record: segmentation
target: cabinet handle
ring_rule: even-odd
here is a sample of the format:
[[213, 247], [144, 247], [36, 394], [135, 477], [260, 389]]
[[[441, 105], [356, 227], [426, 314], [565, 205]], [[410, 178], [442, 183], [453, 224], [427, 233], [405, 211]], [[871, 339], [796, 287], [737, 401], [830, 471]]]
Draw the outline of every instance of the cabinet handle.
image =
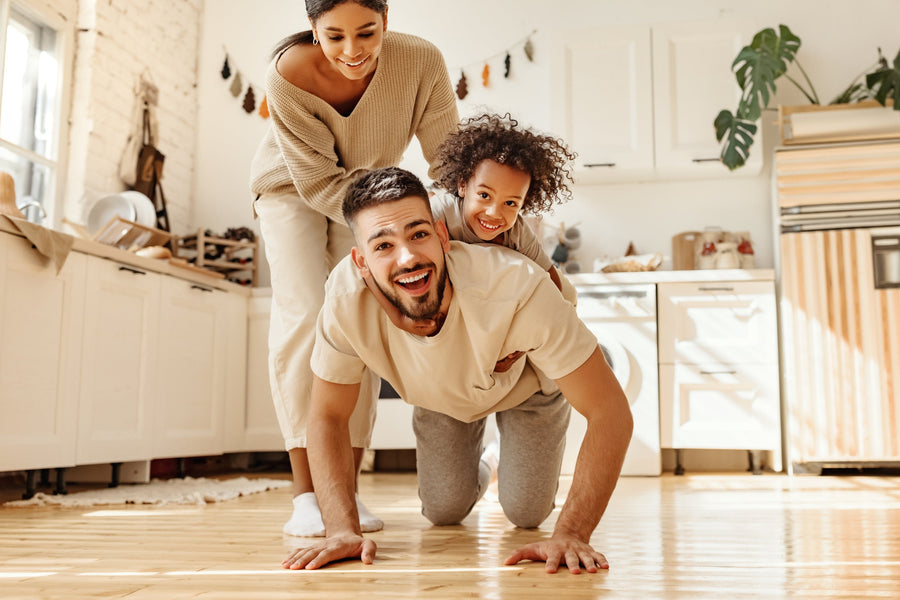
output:
[[699, 287], [698, 290], [701, 291], [734, 291], [734, 287], [727, 286], [723, 286], [717, 287], [713, 286], [711, 287]]
[[692, 162], [696, 163], [715, 162], [721, 162], [721, 160], [718, 156], [714, 158], [698, 158], [692, 159]]
[[119, 271], [124, 271], [139, 275], [146, 275], [146, 272], [129, 267], [125, 266], [119, 266]]
[[193, 284], [195, 285], [191, 285], [191, 289], [196, 289], [205, 292], [213, 293], [213, 290], [199, 285]]
[[735, 375], [738, 371], [734, 370], [710, 371], [703, 370], [699, 372], [702, 375], [711, 375], [722, 374]]
[[587, 168], [605, 167], [609, 168], [617, 166], [616, 165], [616, 163], [585, 163], [583, 166]]

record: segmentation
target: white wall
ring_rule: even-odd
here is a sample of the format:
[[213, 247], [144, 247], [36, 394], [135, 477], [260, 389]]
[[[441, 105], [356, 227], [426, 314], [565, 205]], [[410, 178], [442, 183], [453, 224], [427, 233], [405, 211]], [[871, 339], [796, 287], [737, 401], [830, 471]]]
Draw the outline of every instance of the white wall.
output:
[[86, 211], [96, 198], [126, 189], [118, 174], [119, 163], [132, 127], [131, 121], [135, 86], [142, 73], [147, 72], [159, 89], [158, 117], [160, 138], [155, 144], [166, 157], [163, 173], [163, 183], [173, 230], [194, 227], [190, 222], [195, 158], [197, 97], [196, 79], [200, 16], [203, 10], [203, 0], [22, 0], [30, 9], [60, 28], [68, 58], [64, 66], [67, 84], [63, 97], [63, 117], [67, 119], [66, 152], [61, 163], [63, 210], [50, 212], [83, 223]]
[[73, 14], [75, 1], [65, 16], [77, 23], [70, 118], [68, 169], [65, 193], [65, 215], [77, 222], [83, 219], [85, 211], [98, 197], [126, 189], [118, 174], [118, 167], [130, 132], [136, 85], [142, 73], [146, 72], [159, 89], [158, 119], [160, 136], [155, 145], [166, 156], [162, 178], [171, 228], [178, 233], [193, 226], [190, 222], [195, 159], [197, 99], [196, 75], [200, 17], [204, 0], [78, 0], [77, 14]]
[[[734, 18], [751, 32], [785, 23], [804, 41], [798, 56], [824, 102], [833, 97], [856, 75], [873, 65], [879, 45], [891, 60], [900, 47], [900, 4], [894, 0], [860, 0], [850, 3], [831, 0], [756, 0], [752, 3], [729, 0], [513, 0], [458, 0], [451, 3], [435, 0], [390, 0], [388, 28], [413, 33], [431, 40], [443, 51], [455, 86], [460, 66], [467, 66], [470, 95], [459, 104], [462, 116], [482, 110], [509, 111], [525, 124], [550, 131], [550, 40], [554, 31], [621, 24], [637, 24]], [[258, 86], [262, 84], [270, 50], [285, 34], [308, 27], [299, 0], [269, 0], [265, 3], [249, 3], [244, 0], [217, 0], [206, 2], [198, 75], [200, 109], [194, 209], [194, 222], [214, 229], [251, 224], [247, 184], [250, 159], [267, 126], [258, 116], [245, 114], [218, 75], [226, 45], [235, 65]], [[712, 226], [749, 231], [756, 244], [758, 266], [771, 267], [773, 260], [770, 185], [770, 157], [777, 132], [772, 114], [764, 125], [765, 142], [753, 148], [766, 154], [766, 166], [758, 176], [688, 181], [649, 181], [576, 187], [575, 200], [547, 218], [550, 222], [580, 223], [585, 239], [579, 259], [589, 265], [596, 256], [622, 254], [631, 240], [641, 252], [661, 251], [669, 255], [671, 236], [678, 232]], [[492, 85], [485, 90], [480, 83], [481, 61], [519, 42], [534, 30], [535, 61], [529, 64], [518, 47], [513, 53], [513, 76], [503, 79], [502, 54], [491, 60]], [[802, 95], [781, 82], [776, 99], [785, 104], [805, 103]], [[424, 175], [422, 162], [411, 149], [403, 165]]]

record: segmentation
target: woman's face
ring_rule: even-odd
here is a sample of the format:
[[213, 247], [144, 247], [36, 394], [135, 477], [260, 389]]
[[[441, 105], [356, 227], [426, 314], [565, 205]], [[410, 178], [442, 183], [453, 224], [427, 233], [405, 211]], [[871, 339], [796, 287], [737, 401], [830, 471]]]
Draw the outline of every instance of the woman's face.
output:
[[528, 192], [531, 180], [530, 175], [518, 169], [489, 160], [483, 160], [477, 167], [468, 182], [458, 187], [458, 193], [463, 199], [463, 211], [465, 221], [469, 227], [481, 240], [490, 241], [511, 228], [514, 224]]
[[387, 14], [382, 15], [351, 0], [344, 2], [320, 16], [312, 26], [315, 35], [329, 64], [339, 73], [351, 81], [365, 78], [374, 72], [381, 50], [384, 32], [387, 25]]

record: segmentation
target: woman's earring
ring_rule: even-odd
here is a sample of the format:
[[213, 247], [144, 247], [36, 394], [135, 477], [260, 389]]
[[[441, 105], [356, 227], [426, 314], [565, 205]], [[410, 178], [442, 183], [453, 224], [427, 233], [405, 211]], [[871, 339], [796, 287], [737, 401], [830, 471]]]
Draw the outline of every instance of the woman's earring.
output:
[[315, 36], [313, 40], [313, 45], [318, 45], [319, 43], [318, 39]]

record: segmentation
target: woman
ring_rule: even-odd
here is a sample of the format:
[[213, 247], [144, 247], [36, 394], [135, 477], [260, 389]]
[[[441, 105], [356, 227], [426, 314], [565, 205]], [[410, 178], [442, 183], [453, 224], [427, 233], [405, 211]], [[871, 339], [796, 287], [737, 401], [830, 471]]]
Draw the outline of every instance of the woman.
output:
[[[276, 411], [289, 453], [293, 476], [294, 511], [283, 532], [293, 535], [324, 535], [324, 528], [314, 494], [306, 451], [306, 418], [310, 402], [311, 371], [309, 365], [314, 341], [316, 316], [324, 300], [324, 283], [332, 267], [349, 252], [353, 239], [342, 218], [341, 205], [345, 189], [354, 178], [368, 170], [398, 164], [413, 135], [418, 138], [425, 157], [434, 170], [436, 148], [457, 124], [458, 114], [446, 67], [440, 52], [423, 38], [387, 31], [387, 0], [306, 0], [307, 14], [312, 28], [281, 41], [265, 78], [271, 127], [258, 149], [251, 168], [251, 189], [271, 272], [273, 294], [269, 341], [270, 380]], [[358, 471], [363, 451], [370, 441], [380, 380], [372, 373], [363, 387], [351, 423], [351, 438]], [[362, 531], [377, 531], [384, 525], [357, 500]]]

